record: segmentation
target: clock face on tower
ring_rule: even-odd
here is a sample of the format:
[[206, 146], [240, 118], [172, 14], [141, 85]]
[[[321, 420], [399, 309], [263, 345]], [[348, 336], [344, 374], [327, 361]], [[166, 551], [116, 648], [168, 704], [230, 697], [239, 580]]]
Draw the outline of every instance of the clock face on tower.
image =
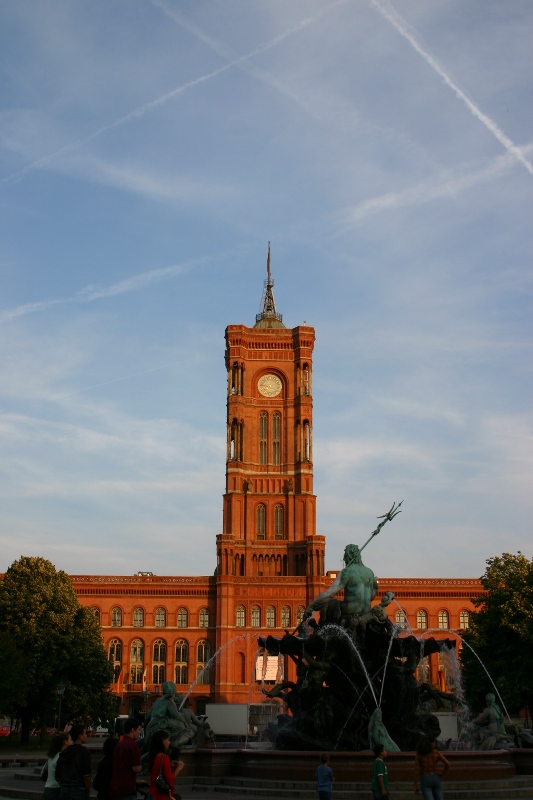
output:
[[266, 374], [259, 379], [258, 384], [259, 393], [266, 397], [275, 397], [281, 392], [282, 386], [282, 382], [278, 376], [271, 374]]

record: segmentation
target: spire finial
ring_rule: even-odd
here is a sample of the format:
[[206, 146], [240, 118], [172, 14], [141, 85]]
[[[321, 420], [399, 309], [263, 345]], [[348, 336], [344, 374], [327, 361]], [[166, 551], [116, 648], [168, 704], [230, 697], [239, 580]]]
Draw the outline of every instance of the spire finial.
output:
[[270, 266], [271, 253], [270, 252], [270, 242], [268, 242], [267, 269], [267, 278], [264, 282], [260, 313], [256, 315], [256, 327], [259, 323], [263, 323], [261, 327], [285, 327], [282, 323], [282, 315], [277, 313], [273, 291], [274, 282], [271, 275]]

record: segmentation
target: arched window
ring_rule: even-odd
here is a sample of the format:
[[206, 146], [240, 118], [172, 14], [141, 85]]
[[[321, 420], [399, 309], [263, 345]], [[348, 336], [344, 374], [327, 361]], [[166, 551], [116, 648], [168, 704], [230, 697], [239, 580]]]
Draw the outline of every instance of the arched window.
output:
[[188, 613], [187, 609], [183, 608], [179, 608], [177, 614], [177, 627], [182, 628], [186, 628], [188, 625]]
[[203, 685], [208, 685], [210, 682], [209, 677], [209, 670], [207, 667], [210, 655], [210, 650], [208, 640], [203, 640], [198, 643], [197, 648], [197, 666], [196, 671], [197, 679], [197, 683]]
[[305, 611], [305, 607], [303, 606], [298, 606], [296, 610], [296, 625], [298, 625], [302, 623], [304, 616]]
[[266, 610], [266, 627], [275, 627], [275, 608], [272, 606], [268, 606]]
[[166, 658], [166, 643], [163, 639], [159, 639], [154, 642], [153, 649], [153, 662], [165, 662]]
[[438, 627], [441, 629], [449, 629], [449, 616], [447, 610], [442, 610], [438, 612]]
[[404, 612], [400, 610], [397, 610], [395, 616], [395, 620], [396, 624], [400, 625], [405, 628], [406, 622], [406, 616]]
[[155, 627], [166, 627], [166, 611], [162, 608], [157, 608], [155, 614]]
[[184, 640], [178, 640], [175, 645], [175, 683], [184, 685], [188, 683], [188, 643]]
[[259, 607], [254, 605], [251, 610], [251, 626], [254, 627], [260, 627], [260, 609]]
[[280, 540], [284, 539], [284, 509], [281, 504], [277, 504], [274, 509], [274, 537], [276, 540]]
[[428, 628], [427, 621], [427, 612], [424, 610], [419, 610], [416, 616], [417, 624], [417, 628], [422, 630]]
[[131, 657], [130, 659], [132, 663], [143, 663], [144, 645], [143, 641], [139, 639], [134, 639], [131, 644]]
[[122, 611], [119, 607], [112, 608], [111, 617], [111, 623], [112, 627], [122, 627]]
[[241, 605], [236, 608], [236, 627], [245, 627], [245, 607]]
[[470, 626], [470, 613], [465, 610], [459, 612], [459, 628], [462, 630], [467, 630]]
[[234, 362], [232, 369], [231, 376], [231, 395], [238, 395], [242, 394], [242, 367], [239, 366], [237, 362]]
[[258, 539], [264, 539], [266, 530], [266, 508], [264, 504], [258, 504], [256, 511], [256, 534]]
[[91, 610], [98, 623], [100, 623], [100, 609], [96, 607], [92, 607]]
[[266, 412], [261, 412], [259, 418], [259, 462], [262, 466], [267, 464], [267, 443], [268, 421], [268, 416]]
[[285, 628], [289, 628], [290, 626], [291, 611], [289, 606], [283, 606], [281, 612], [281, 627]]
[[278, 412], [274, 412], [272, 419], [272, 463], [275, 465], [280, 465], [281, 461], [281, 414]]
[[153, 660], [152, 675], [154, 684], [160, 684], [164, 683], [166, 679], [165, 675], [166, 643], [160, 639], [154, 642], [153, 647]]
[[304, 395], [310, 395], [310, 376], [308, 364], [304, 364], [302, 372], [302, 382], [303, 384], [302, 389]]
[[141, 608], [135, 608], [133, 614], [133, 627], [144, 627], [144, 610]]
[[143, 678], [144, 643], [139, 638], [132, 641], [130, 649], [130, 683], [135, 684], [142, 684]]
[[199, 626], [205, 628], [209, 627], [209, 613], [208, 609], [205, 608], [200, 610], [199, 617]]
[[305, 420], [303, 424], [303, 461], [311, 461], [311, 431], [309, 421]]
[[112, 639], [109, 643], [108, 658], [113, 668], [114, 674], [114, 682], [116, 683], [121, 672], [122, 652], [122, 644], [120, 640], [116, 639]]

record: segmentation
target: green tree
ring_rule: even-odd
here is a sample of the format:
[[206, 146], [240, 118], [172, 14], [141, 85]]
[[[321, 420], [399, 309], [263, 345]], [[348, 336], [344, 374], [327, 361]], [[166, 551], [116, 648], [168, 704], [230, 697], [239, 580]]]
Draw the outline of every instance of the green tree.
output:
[[[486, 593], [475, 600], [477, 612], [472, 615], [471, 627], [464, 638], [484, 664], [497, 687], [508, 710], [528, 707], [533, 716], [533, 673], [531, 669], [531, 655], [533, 651], [533, 560], [529, 560], [519, 551], [517, 555], [504, 553], [500, 556], [488, 559], [486, 571], [480, 581]], [[478, 710], [485, 706], [484, 696], [492, 687], [486, 673], [471, 650], [467, 646], [462, 648], [461, 657], [466, 694], [471, 708]]]
[[69, 577], [65, 572], [56, 570], [52, 563], [41, 557], [23, 557], [8, 568], [0, 585], [0, 646], [4, 640], [10, 644], [5, 650], [0, 647], [0, 668], [2, 675], [0, 686], [0, 708], [22, 719], [21, 743], [28, 743], [32, 720], [39, 719], [43, 740], [45, 735], [47, 717], [53, 716], [58, 701], [57, 686], [61, 681], [65, 685], [64, 706], [70, 718], [108, 718], [113, 715], [114, 701], [108, 689], [112, 679], [112, 669], [106, 657], [98, 623], [91, 611], [81, 606], [78, 601]]

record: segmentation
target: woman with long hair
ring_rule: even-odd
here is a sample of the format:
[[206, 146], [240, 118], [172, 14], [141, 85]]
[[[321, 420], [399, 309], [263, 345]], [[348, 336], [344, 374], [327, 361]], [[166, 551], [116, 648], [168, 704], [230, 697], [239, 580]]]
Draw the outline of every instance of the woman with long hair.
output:
[[[435, 740], [427, 736], [423, 736], [418, 743], [416, 750], [414, 789], [416, 795], [418, 792], [418, 783], [419, 781], [423, 800], [442, 800], [441, 775], [445, 774], [449, 767], [449, 763], [446, 759], [435, 746]], [[443, 770], [439, 773], [438, 766], [439, 762], [443, 764]]]
[[[173, 760], [171, 762], [168, 752], [170, 745], [170, 738], [167, 730], [162, 729], [154, 732], [151, 738], [150, 746], [148, 756], [148, 764], [150, 775], [150, 786], [149, 793], [154, 800], [167, 800], [170, 796], [172, 799], [175, 777], [182, 770], [184, 765], [183, 761]], [[156, 782], [160, 774], [169, 786], [169, 790], [164, 790], [157, 786]]]
[[113, 762], [113, 753], [116, 746], [119, 742], [119, 739], [114, 737], [108, 737], [103, 744], [103, 757], [98, 764], [96, 773], [92, 785], [97, 792], [98, 800], [108, 800], [109, 792], [109, 788], [111, 781]]
[[42, 773], [46, 770], [47, 774], [44, 790], [44, 800], [59, 800], [61, 791], [61, 787], [55, 778], [56, 765], [60, 754], [66, 747], [73, 744], [69, 733], [63, 732], [57, 734], [52, 737], [47, 754], [48, 759]]

